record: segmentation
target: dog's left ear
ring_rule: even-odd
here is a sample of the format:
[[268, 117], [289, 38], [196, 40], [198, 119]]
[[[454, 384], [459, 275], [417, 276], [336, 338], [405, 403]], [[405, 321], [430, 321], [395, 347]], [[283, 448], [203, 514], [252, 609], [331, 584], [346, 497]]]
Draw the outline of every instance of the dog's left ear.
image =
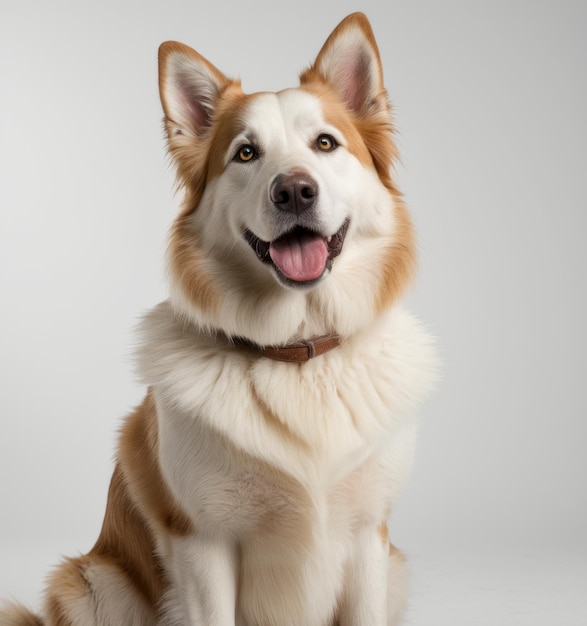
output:
[[237, 83], [228, 78], [206, 59], [189, 47], [177, 42], [170, 41], [162, 44], [159, 49], [159, 74], [160, 94], [165, 116], [166, 125], [170, 140], [179, 135], [197, 138], [204, 136], [209, 128], [219, 99], [229, 86]]
[[383, 76], [379, 52], [370, 23], [363, 13], [354, 13], [345, 18], [336, 28], [329, 37], [320, 51], [313, 66], [304, 72], [300, 78], [302, 84], [310, 82], [317, 78], [331, 85], [349, 108], [360, 117], [365, 117], [388, 109], [388, 103], [383, 81]]

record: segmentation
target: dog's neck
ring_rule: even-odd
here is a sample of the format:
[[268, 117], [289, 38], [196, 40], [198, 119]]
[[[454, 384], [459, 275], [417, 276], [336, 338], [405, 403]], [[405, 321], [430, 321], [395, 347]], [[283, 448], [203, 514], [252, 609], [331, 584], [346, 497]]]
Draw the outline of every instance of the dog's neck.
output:
[[281, 346], [260, 346], [243, 338], [233, 338], [235, 344], [246, 346], [267, 358], [279, 361], [293, 363], [302, 363], [319, 356], [339, 346], [341, 342], [341, 337], [336, 334], [327, 334]]

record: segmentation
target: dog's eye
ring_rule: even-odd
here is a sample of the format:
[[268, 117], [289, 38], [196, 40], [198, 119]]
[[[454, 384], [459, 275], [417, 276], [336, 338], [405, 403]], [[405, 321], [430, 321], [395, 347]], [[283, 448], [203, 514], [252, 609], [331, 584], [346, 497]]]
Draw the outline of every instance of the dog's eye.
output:
[[328, 152], [332, 151], [337, 148], [338, 145], [333, 137], [327, 134], [323, 134], [318, 137], [316, 144], [317, 148], [321, 151]]
[[242, 145], [238, 150], [235, 158], [241, 162], [248, 162], [259, 156], [256, 150], [251, 144]]

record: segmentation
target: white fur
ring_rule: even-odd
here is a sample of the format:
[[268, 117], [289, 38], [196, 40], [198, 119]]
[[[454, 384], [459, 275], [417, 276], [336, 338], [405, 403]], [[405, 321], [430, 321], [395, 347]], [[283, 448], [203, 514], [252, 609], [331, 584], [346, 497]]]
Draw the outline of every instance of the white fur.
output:
[[[192, 328], [177, 320], [169, 303], [162, 304], [148, 315], [143, 325], [144, 343], [139, 356], [144, 381], [155, 390], [160, 428], [160, 463], [166, 480], [204, 538], [193, 538], [172, 562], [173, 571], [189, 571], [190, 582], [177, 583], [180, 589], [201, 589], [198, 571], [205, 562], [214, 598], [230, 598], [237, 573], [232, 549], [238, 543], [241, 547], [239, 568], [242, 577], [240, 603], [247, 624], [324, 625], [349, 579], [356, 579], [346, 593], [355, 618], [348, 618], [348, 624], [374, 625], [385, 623], [387, 595], [376, 591], [386, 586], [387, 554], [374, 529], [385, 519], [404, 482], [411, 463], [415, 431], [412, 409], [433, 382], [431, 344], [417, 322], [400, 310], [391, 311], [373, 327], [348, 340], [339, 348], [303, 366], [276, 363], [236, 350], [225, 340], [197, 335]], [[288, 436], [265, 416], [267, 410], [280, 421]], [[266, 469], [275, 466], [288, 480], [279, 480]], [[269, 515], [275, 522], [273, 534], [262, 522]], [[226, 623], [206, 617], [205, 624]], [[199, 604], [187, 614], [205, 610]], [[195, 602], [196, 592], [187, 595]]]
[[222, 536], [218, 537], [202, 531], [196, 535], [171, 539], [171, 551], [166, 561], [171, 586], [164, 601], [161, 611], [162, 617], [161, 626], [172, 626], [190, 624], [204, 624], [208, 626], [223, 626], [234, 623], [237, 600], [237, 550], [233, 543]]

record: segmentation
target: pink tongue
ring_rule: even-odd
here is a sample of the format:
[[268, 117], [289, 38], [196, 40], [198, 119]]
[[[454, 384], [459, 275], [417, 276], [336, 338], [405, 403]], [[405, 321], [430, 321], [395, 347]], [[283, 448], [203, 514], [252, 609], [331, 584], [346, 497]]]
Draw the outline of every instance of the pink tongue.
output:
[[270, 244], [270, 256], [281, 272], [288, 278], [297, 282], [304, 282], [319, 278], [324, 271], [328, 256], [328, 250], [324, 239], [318, 235], [307, 232], [295, 232], [280, 238]]

